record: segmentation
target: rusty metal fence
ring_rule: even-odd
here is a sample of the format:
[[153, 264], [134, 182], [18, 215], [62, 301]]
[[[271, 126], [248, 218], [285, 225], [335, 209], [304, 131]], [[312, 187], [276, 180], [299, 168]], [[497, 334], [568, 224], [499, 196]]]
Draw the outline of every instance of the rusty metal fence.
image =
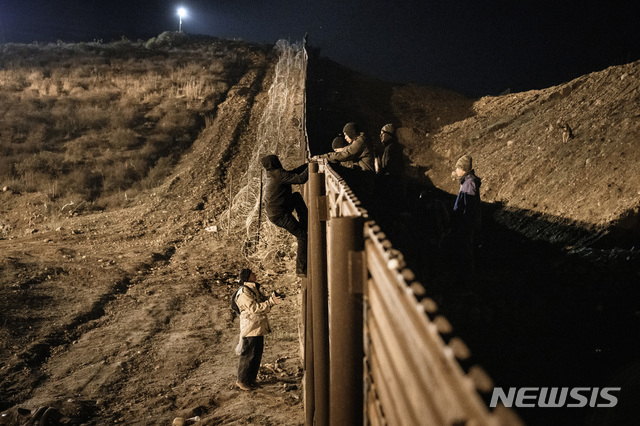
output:
[[469, 365], [470, 351], [462, 340], [456, 337], [449, 322], [438, 311], [436, 303], [426, 296], [426, 291], [406, 266], [401, 252], [397, 251], [376, 223], [369, 216], [347, 184], [327, 163], [310, 163], [310, 178], [304, 189], [309, 212], [309, 270], [303, 288], [305, 329], [305, 412], [307, 425], [518, 425], [522, 422], [511, 410], [501, 407], [489, 409], [482, 395], [488, 395], [493, 389], [492, 381], [479, 365]]
[[[402, 253], [395, 249], [346, 183], [325, 161], [309, 163], [309, 179], [302, 190], [308, 207], [308, 272], [302, 286], [302, 311], [303, 335], [305, 424], [310, 426], [395, 425], [505, 426], [523, 424], [516, 414], [502, 405], [490, 410], [484, 398], [493, 390], [493, 382], [481, 367], [471, 362], [469, 349], [461, 339], [457, 338], [449, 321], [438, 312], [438, 307], [405, 264]], [[303, 110], [302, 154], [306, 162], [310, 158], [305, 106]], [[303, 98], [306, 106], [306, 89]]]

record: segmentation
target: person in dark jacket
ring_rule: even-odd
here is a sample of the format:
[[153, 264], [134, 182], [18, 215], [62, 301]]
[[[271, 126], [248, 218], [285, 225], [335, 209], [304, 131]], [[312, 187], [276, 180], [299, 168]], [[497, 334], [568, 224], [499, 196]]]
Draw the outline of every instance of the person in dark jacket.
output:
[[[341, 152], [349, 146], [349, 144], [343, 136], [337, 136], [332, 142], [332, 149], [336, 152]], [[354, 165], [352, 161], [347, 160], [340, 162], [341, 166], [351, 169], [353, 169]]]
[[[277, 226], [285, 229], [295, 236], [298, 242], [296, 264], [296, 275], [301, 276], [306, 276], [307, 268], [307, 219], [308, 213], [306, 205], [300, 193], [292, 191], [292, 184], [304, 184], [308, 178], [308, 166], [304, 164], [292, 170], [284, 170], [277, 155], [268, 155], [261, 158], [261, 163], [266, 171], [266, 178], [264, 199], [266, 213], [269, 220]], [[295, 210], [297, 218], [292, 214]]]
[[350, 122], [345, 125], [343, 129], [344, 137], [349, 144], [347, 147], [338, 152], [332, 152], [318, 156], [320, 158], [326, 158], [328, 161], [341, 163], [347, 161], [353, 162], [354, 167], [363, 171], [372, 172], [375, 170], [374, 161], [374, 155], [373, 148], [360, 129], [358, 124], [354, 122]]
[[472, 157], [468, 155], [463, 155], [456, 163], [455, 173], [459, 179], [460, 183], [460, 189], [453, 208], [452, 223], [452, 232], [458, 253], [459, 269], [462, 274], [465, 275], [473, 273], [475, 268], [474, 261], [474, 249], [481, 224], [481, 202], [480, 195], [481, 179], [476, 176], [473, 168]]
[[396, 135], [395, 128], [392, 124], [387, 124], [382, 127], [380, 137], [383, 149], [379, 164], [378, 174], [389, 179], [399, 181], [402, 179], [404, 172], [404, 166], [403, 151], [402, 147], [399, 143]]
[[377, 219], [386, 232], [391, 232], [394, 225], [394, 221], [398, 216], [398, 212], [403, 210], [406, 196], [403, 165], [403, 150], [397, 139], [394, 126], [391, 124], [387, 124], [381, 128], [380, 138], [383, 148], [380, 158], [378, 160], [375, 188], [376, 194], [376, 207]]
[[343, 176], [352, 189], [356, 192], [358, 198], [364, 206], [369, 207], [373, 202], [375, 183], [375, 172], [374, 151], [373, 147], [369, 141], [361, 131], [358, 124], [354, 122], [350, 122], [345, 125], [343, 129], [344, 138], [350, 144], [339, 152], [331, 152], [313, 157], [312, 160], [316, 160], [320, 158], [326, 159], [330, 162], [339, 164], [352, 169], [349, 171], [348, 176]]

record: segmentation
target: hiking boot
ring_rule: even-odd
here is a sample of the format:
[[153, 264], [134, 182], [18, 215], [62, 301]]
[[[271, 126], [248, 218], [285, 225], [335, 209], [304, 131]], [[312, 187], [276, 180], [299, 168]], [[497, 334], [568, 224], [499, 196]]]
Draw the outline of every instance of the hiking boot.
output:
[[251, 386], [248, 385], [241, 382], [236, 382], [235, 385], [240, 389], [244, 391], [250, 391], [252, 390]]

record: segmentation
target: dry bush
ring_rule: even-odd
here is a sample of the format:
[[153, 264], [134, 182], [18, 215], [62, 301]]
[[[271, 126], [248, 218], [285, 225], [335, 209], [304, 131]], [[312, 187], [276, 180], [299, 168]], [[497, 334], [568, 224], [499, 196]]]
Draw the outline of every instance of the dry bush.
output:
[[197, 115], [193, 112], [188, 110], [183, 106], [172, 109], [169, 109], [161, 118], [158, 123], [157, 126], [160, 131], [165, 132], [169, 135], [176, 137], [180, 136], [184, 133], [186, 129], [191, 129], [195, 126]]
[[77, 194], [81, 199], [86, 200], [93, 201], [101, 194], [103, 186], [103, 179], [101, 174], [91, 171], [84, 167], [76, 166], [61, 180], [60, 187], [61, 191], [65, 194]]
[[115, 128], [105, 135], [108, 141], [109, 141], [109, 145], [115, 149], [120, 150], [129, 150], [135, 148], [140, 145], [140, 139], [138, 134], [132, 130], [125, 128]]
[[153, 168], [151, 168], [145, 179], [141, 181], [141, 187], [145, 189], [151, 189], [156, 187], [162, 184], [165, 179], [172, 174], [176, 162], [174, 158], [170, 156], [159, 158]]
[[50, 178], [54, 178], [62, 176], [66, 172], [66, 167], [63, 154], [46, 151], [42, 151], [38, 153], [27, 157], [23, 160], [15, 165], [15, 172], [22, 175], [32, 172], [47, 176]]
[[120, 192], [128, 189], [141, 179], [145, 172], [146, 164], [140, 165], [132, 164], [134, 163], [128, 161], [124, 163], [118, 163], [112, 164], [104, 168], [103, 177], [103, 190], [107, 193]]
[[[14, 159], [6, 155], [0, 155], [0, 181], [5, 182], [12, 179], [15, 174], [15, 164]], [[5, 183], [0, 186], [5, 186]]]
[[122, 98], [115, 106], [105, 111], [111, 127], [114, 128], [126, 128], [135, 126], [135, 124], [144, 120], [139, 102], [135, 102], [129, 98]]
[[93, 157], [96, 150], [107, 143], [104, 138], [104, 136], [97, 132], [93, 131], [65, 143], [65, 160], [70, 163], [76, 164], [84, 162], [87, 159]]
[[[84, 132], [94, 130], [100, 130], [105, 128], [109, 123], [109, 118], [106, 112], [106, 110], [96, 105], [92, 106], [83, 106], [73, 110], [75, 117], [73, 117], [73, 122], [76, 127], [76, 131], [80, 131]], [[72, 134], [74, 132], [67, 132]]]
[[143, 156], [149, 159], [153, 163], [160, 158], [168, 155], [174, 150], [174, 140], [168, 135], [164, 133], [150, 135], [147, 139], [145, 145], [140, 152]]
[[0, 89], [7, 92], [22, 92], [26, 88], [30, 86], [30, 83], [25, 75], [24, 76], [20, 70], [7, 70], [0, 73]]
[[101, 197], [97, 206], [101, 210], [121, 209], [130, 205], [135, 198], [137, 194], [136, 190], [130, 189], [125, 191], [115, 193], [105, 196]]
[[[230, 87], [242, 76], [250, 62], [251, 51], [242, 43], [237, 43], [231, 48], [224, 42], [192, 38], [186, 35], [167, 32], [146, 43], [135, 43], [127, 40], [106, 44], [96, 43], [32, 45], [0, 44], [0, 176], [5, 182], [13, 180], [26, 190], [40, 191], [58, 181], [57, 187], [52, 193], [75, 197], [94, 207], [100, 204], [102, 196], [108, 206], [122, 203], [120, 194], [133, 188], [152, 188], [162, 183], [205, 124], [205, 117], [213, 117], [213, 111]], [[235, 49], [246, 49], [245, 53], [238, 54]], [[178, 47], [188, 44], [189, 48], [182, 50]]]

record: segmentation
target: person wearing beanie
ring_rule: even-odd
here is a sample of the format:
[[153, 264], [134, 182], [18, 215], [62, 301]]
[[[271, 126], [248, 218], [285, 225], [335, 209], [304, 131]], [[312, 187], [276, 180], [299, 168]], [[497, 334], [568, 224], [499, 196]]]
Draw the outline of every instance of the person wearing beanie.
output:
[[388, 231], [393, 228], [394, 220], [405, 201], [404, 159], [403, 148], [398, 142], [393, 124], [385, 124], [380, 131], [380, 140], [382, 147], [382, 151], [380, 156], [377, 160], [376, 191], [376, 211], [378, 215], [376, 220]]
[[387, 124], [381, 128], [380, 139], [383, 146], [383, 150], [379, 166], [378, 173], [384, 176], [389, 176], [398, 179], [402, 177], [404, 168], [403, 151], [401, 146], [398, 142], [395, 132], [395, 127], [391, 124]]
[[468, 155], [464, 155], [458, 159], [455, 165], [456, 171], [456, 173], [458, 169], [460, 170], [462, 174], [457, 174], [459, 176], [472, 170], [472, 157]]
[[256, 282], [256, 276], [250, 269], [245, 268], [240, 271], [239, 280], [240, 286], [233, 297], [234, 302], [240, 317], [240, 337], [236, 352], [240, 357], [236, 385], [240, 390], [251, 391], [256, 386], [256, 380], [262, 357], [264, 346], [264, 335], [271, 332], [267, 315], [273, 306], [281, 302], [282, 298], [274, 291], [269, 298], [261, 291], [260, 284]]
[[368, 172], [375, 172], [373, 147], [365, 137], [364, 133], [361, 132], [358, 124], [354, 122], [349, 122], [343, 127], [344, 138], [350, 144], [339, 152], [332, 152], [320, 155], [313, 158], [325, 158], [331, 162], [342, 163], [348, 161], [353, 162], [354, 168]]
[[[266, 171], [266, 178], [264, 194], [265, 208], [268, 219], [277, 226], [285, 229], [296, 237], [297, 241], [296, 274], [300, 276], [306, 276], [307, 268], [307, 223], [308, 211], [301, 193], [292, 191], [292, 184], [304, 184], [308, 179], [308, 165], [304, 164], [292, 170], [284, 170], [277, 155], [266, 155], [259, 160]], [[292, 211], [296, 212], [297, 218], [293, 216]]]
[[341, 136], [337, 136], [332, 142], [332, 148], [335, 152], [339, 152], [341, 151], [349, 145], [347, 141]]
[[481, 202], [480, 195], [481, 179], [475, 175], [472, 157], [468, 155], [464, 155], [457, 160], [454, 173], [458, 177], [460, 184], [460, 189], [454, 204], [452, 222], [452, 231], [458, 252], [456, 257], [461, 263], [459, 270], [462, 273], [473, 273], [474, 269], [474, 249], [476, 241], [481, 224]]
[[[349, 146], [349, 144], [345, 139], [343, 136], [339, 136], [335, 138], [334, 139], [332, 143], [332, 149], [336, 152], [340, 152], [342, 151]], [[352, 169], [354, 168], [354, 165], [352, 161], [344, 161], [340, 163], [340, 165], [347, 168]]]

